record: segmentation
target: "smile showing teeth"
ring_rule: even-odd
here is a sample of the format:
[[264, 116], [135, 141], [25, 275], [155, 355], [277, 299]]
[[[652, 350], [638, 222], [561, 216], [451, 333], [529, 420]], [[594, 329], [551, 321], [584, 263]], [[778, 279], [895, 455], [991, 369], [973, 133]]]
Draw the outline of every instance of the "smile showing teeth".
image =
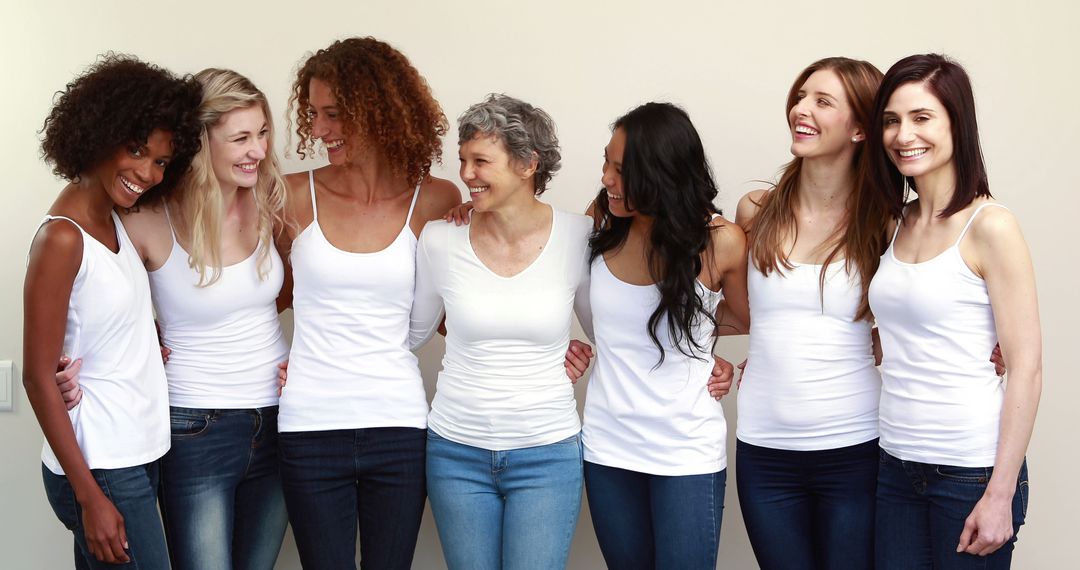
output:
[[145, 190], [145, 188], [135, 184], [122, 176], [119, 177], [123, 185], [130, 191], [140, 196]]
[[616, 195], [610, 192], [606, 192], [607, 196], [610, 200], [622, 200], [623, 196], [620, 195]]
[[795, 130], [796, 134], [811, 135], [815, 135], [819, 134], [819, 131], [808, 126], [802, 125], [796, 125]]
[[927, 148], [918, 148], [920, 149], [898, 150], [899, 155], [903, 158], [912, 158], [920, 156], [927, 152]]
[[481, 186], [477, 187], [470, 187], [469, 190], [471, 194], [475, 194], [487, 191], [489, 188], [489, 186]]
[[238, 164], [235, 166], [243, 172], [248, 174], [255, 173], [257, 169], [258, 163], [253, 162], [251, 163], [246, 163]]
[[335, 140], [329, 141], [324, 141], [324, 145], [325, 145], [327, 149], [335, 149], [341, 147], [344, 143], [344, 139], [339, 139]]

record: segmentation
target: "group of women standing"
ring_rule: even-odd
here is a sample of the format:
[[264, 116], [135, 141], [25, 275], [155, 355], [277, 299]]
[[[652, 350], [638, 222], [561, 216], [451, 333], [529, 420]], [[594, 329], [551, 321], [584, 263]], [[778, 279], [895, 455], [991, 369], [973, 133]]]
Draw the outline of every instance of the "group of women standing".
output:
[[[731, 366], [712, 362], [714, 335], [750, 332], [750, 352], [739, 395], [737, 484], [751, 542], [762, 568], [962, 568], [980, 562], [1006, 567], [1027, 502], [1024, 460], [1041, 382], [1037, 308], [1030, 259], [1013, 216], [989, 198], [968, 78], [957, 64], [939, 56], [912, 56], [883, 75], [867, 62], [832, 57], [807, 67], [792, 86], [787, 107], [794, 158], [774, 188], [743, 197], [733, 224], [714, 207], [717, 190], [701, 140], [686, 112], [668, 103], [646, 103], [616, 120], [603, 158], [602, 188], [581, 216], [560, 211], [538, 200], [561, 165], [555, 123], [545, 111], [512, 97], [492, 94], [460, 115], [458, 129], [460, 176], [471, 197], [471, 213], [453, 184], [429, 175], [449, 126], [425, 81], [400, 52], [373, 38], [352, 38], [318, 51], [299, 66], [290, 104], [301, 157], [324, 149], [330, 165], [282, 178], [273, 155], [273, 127], [265, 96], [235, 72], [210, 69], [185, 79], [127, 57], [108, 56], [67, 87], [45, 123], [43, 154], [69, 182], [34, 238], [26, 279], [25, 384], [46, 437], [42, 470], [50, 503], [74, 536], [77, 568], [126, 563], [155, 568], [272, 568], [288, 520], [306, 568], [354, 568], [357, 532], [365, 568], [409, 568], [425, 502], [429, 498], [449, 568], [560, 568], [566, 565], [585, 486], [602, 555], [612, 568], [713, 568], [716, 564], [726, 476], [726, 420], [715, 396], [725, 392]], [[430, 412], [413, 352], [440, 330], [447, 348]], [[573, 311], [597, 349], [582, 424], [568, 377], [580, 377], [593, 350], [569, 337]], [[292, 306], [296, 327], [291, 350], [283, 342], [276, 312]], [[1011, 370], [1008, 384], [999, 378], [988, 357], [998, 341]], [[880, 328], [883, 380], [875, 370], [873, 318]], [[169, 359], [163, 367], [154, 330], [154, 312]], [[278, 371], [288, 357], [288, 381], [278, 398]], [[439, 220], [450, 210], [468, 226]], [[62, 355], [75, 363], [53, 376]]]

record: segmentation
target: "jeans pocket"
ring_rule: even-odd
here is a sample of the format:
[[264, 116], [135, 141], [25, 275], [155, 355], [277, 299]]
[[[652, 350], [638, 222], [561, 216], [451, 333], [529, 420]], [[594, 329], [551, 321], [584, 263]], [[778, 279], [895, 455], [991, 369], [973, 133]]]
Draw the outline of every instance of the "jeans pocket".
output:
[[171, 434], [173, 438], [182, 439], [197, 437], [207, 432], [213, 419], [209, 413], [201, 411], [197, 412], [193, 411], [185, 411], [174, 409], [170, 410], [170, 422]]
[[989, 467], [964, 467], [941, 465], [935, 466], [935, 472], [941, 479], [961, 483], [985, 486], [989, 481], [993, 469]]

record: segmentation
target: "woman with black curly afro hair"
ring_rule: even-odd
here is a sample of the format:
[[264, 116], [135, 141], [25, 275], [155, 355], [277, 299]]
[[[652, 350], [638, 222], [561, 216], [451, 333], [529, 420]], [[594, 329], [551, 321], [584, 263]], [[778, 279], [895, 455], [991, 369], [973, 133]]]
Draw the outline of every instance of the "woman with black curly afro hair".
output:
[[290, 359], [289, 381], [280, 398], [279, 417], [281, 473], [290, 520], [302, 563], [307, 568], [355, 568], [357, 528], [364, 568], [410, 568], [424, 507], [427, 400], [416, 356], [410, 352], [407, 341], [413, 294], [417, 237], [425, 224], [461, 202], [460, 192], [451, 182], [429, 176], [430, 166], [441, 156], [441, 139], [449, 125], [428, 84], [402, 53], [373, 37], [340, 40], [308, 57], [298, 69], [291, 99], [301, 157], [314, 156], [316, 142], [328, 155], [329, 166], [287, 177], [290, 190], [284, 214], [294, 281], [295, 331]]
[[[107, 54], [60, 92], [44, 125], [43, 156], [68, 183], [49, 210], [31, 245], [24, 289], [24, 386], [46, 438], [42, 456], [45, 491], [57, 516], [74, 534], [76, 568], [100, 568], [128, 562], [141, 568], [168, 568], [169, 563], [157, 505], [157, 460], [170, 448], [169, 413], [165, 376], [154, 327], [149, 288], [143, 264], [115, 210], [131, 207], [148, 194], [167, 192], [187, 168], [200, 143], [197, 110], [201, 96], [199, 84], [128, 56]], [[81, 361], [82, 399], [67, 413], [53, 374], [62, 353]]]

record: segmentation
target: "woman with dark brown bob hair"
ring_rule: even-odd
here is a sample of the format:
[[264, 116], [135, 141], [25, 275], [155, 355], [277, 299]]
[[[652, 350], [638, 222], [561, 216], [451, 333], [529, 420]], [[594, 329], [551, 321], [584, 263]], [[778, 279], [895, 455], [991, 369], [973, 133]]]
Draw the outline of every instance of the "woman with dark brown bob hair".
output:
[[[47, 440], [42, 451], [42, 471], [47, 497], [56, 515], [74, 535], [76, 568], [109, 568], [128, 563], [139, 568], [165, 569], [170, 566], [157, 505], [158, 459], [170, 448], [170, 424], [166, 379], [155, 332], [147, 274], [116, 210], [131, 207], [148, 195], [169, 190], [199, 150], [200, 124], [196, 112], [202, 96], [199, 84], [128, 56], [107, 54], [59, 93], [44, 126], [43, 157], [54, 165], [54, 172], [68, 181], [43, 220], [31, 246], [24, 290], [24, 387]], [[68, 412], [53, 374], [62, 353], [81, 361], [82, 399]]]
[[410, 568], [425, 501], [425, 459], [427, 400], [416, 356], [408, 349], [409, 317], [413, 302], [416, 240], [425, 223], [460, 203], [460, 193], [450, 181], [431, 177], [428, 170], [441, 156], [441, 139], [449, 125], [425, 80], [398, 50], [372, 37], [340, 40], [309, 57], [298, 70], [290, 102], [296, 119], [297, 151], [304, 159], [316, 155], [316, 143], [329, 159], [329, 166], [287, 177], [290, 193], [285, 210], [294, 288], [295, 331], [290, 359], [289, 380], [280, 400], [279, 449], [286, 502], [302, 563], [306, 568], [355, 568], [357, 527], [364, 568]]
[[[968, 76], [960, 65], [944, 56], [933, 54], [904, 57], [884, 75], [868, 137], [878, 188], [899, 224], [869, 288], [869, 302], [878, 322], [883, 353], [880, 416], [880, 459], [877, 492], [875, 556], [877, 569], [939, 568], [1009, 568], [1016, 535], [1027, 510], [1028, 482], [1025, 454], [1031, 434], [1042, 387], [1041, 336], [1034, 273], [1029, 252], [1014, 214], [991, 198], [978, 135], [974, 100]], [[1007, 383], [984, 357], [997, 343], [1009, 368]], [[914, 190], [918, 198], [908, 203], [907, 189]]]

